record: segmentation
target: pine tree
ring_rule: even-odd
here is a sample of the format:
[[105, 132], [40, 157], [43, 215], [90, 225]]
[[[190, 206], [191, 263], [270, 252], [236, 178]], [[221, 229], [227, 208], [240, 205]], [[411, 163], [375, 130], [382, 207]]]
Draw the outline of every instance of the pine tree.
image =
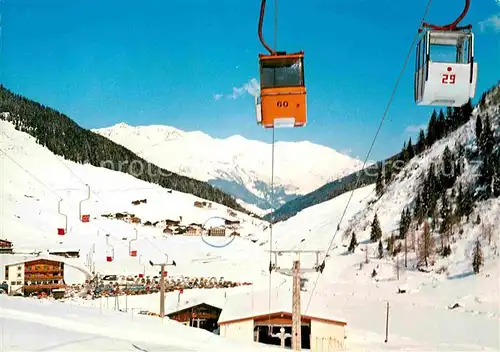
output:
[[420, 129], [420, 130], [416, 146], [415, 151], [417, 155], [421, 153], [425, 150], [425, 133], [423, 129]]
[[438, 140], [444, 137], [446, 131], [446, 127], [445, 116], [442, 110], [440, 110], [437, 121], [436, 122], [436, 139]]
[[408, 160], [411, 160], [415, 155], [414, 147], [413, 146], [411, 137], [410, 136], [407, 146], [407, 154]]
[[381, 239], [382, 237], [382, 232], [377, 214], [375, 213], [373, 221], [371, 225], [371, 227], [370, 240], [375, 242], [376, 241]]
[[494, 135], [491, 127], [489, 115], [487, 113], [484, 120], [484, 123], [482, 128], [481, 137], [479, 141], [479, 147], [481, 155], [486, 156], [490, 156], [493, 150], [495, 144]]
[[492, 187], [492, 193], [493, 197], [497, 198], [500, 197], [500, 171], [496, 171], [494, 175], [492, 180], [492, 184], [491, 189]]
[[441, 184], [443, 185], [444, 189], [448, 189], [452, 187], [455, 180], [454, 169], [454, 163], [453, 156], [448, 146], [446, 146], [442, 156], [442, 163]]
[[479, 141], [481, 140], [482, 126], [482, 121], [480, 116], [477, 116], [475, 130], [476, 136], [476, 140]]
[[483, 161], [480, 169], [480, 173], [479, 182], [484, 188], [484, 194], [485, 198], [489, 198], [492, 194], [492, 186], [493, 180], [495, 173], [491, 159], [490, 155], [483, 155]]
[[437, 177], [435, 173], [435, 165], [432, 163], [430, 163], [428, 171], [425, 179], [424, 179], [422, 196], [423, 200], [422, 204], [425, 215], [432, 217], [434, 215], [438, 200], [442, 193], [442, 189], [440, 181]]
[[415, 202], [414, 215], [418, 222], [419, 224], [422, 221], [426, 211], [426, 207], [424, 205], [424, 200], [422, 194], [422, 192], [418, 191], [417, 196]]
[[463, 213], [462, 215], [466, 217], [467, 221], [469, 221], [469, 217], [473, 210], [474, 202], [472, 189], [469, 186], [464, 192], [464, 198], [462, 204], [462, 209]]
[[437, 114], [435, 110], [434, 110], [429, 121], [427, 129], [426, 144], [429, 147], [433, 145], [433, 144], [436, 140], [436, 130]]
[[386, 248], [388, 253], [393, 253], [394, 249], [395, 240], [394, 235], [392, 235], [388, 238], [387, 243], [387, 248]]
[[393, 168], [392, 162], [388, 162], [385, 168], [384, 181], [386, 186], [387, 185], [390, 183], [390, 182], [392, 178]]
[[409, 161], [408, 147], [406, 141], [403, 144], [402, 150], [401, 151], [402, 159], [405, 164]]
[[403, 239], [405, 238], [410, 226], [411, 222], [411, 215], [410, 211], [407, 207], [406, 209], [403, 209], [403, 210], [400, 217], [399, 226], [399, 234], [398, 238]]
[[455, 129], [456, 128], [456, 124], [454, 112], [452, 108], [451, 107], [447, 107], [446, 110], [445, 118], [446, 124], [446, 132], [449, 133]]
[[380, 197], [383, 193], [384, 188], [383, 177], [381, 169], [379, 168], [376, 181], [376, 193], [377, 197]]
[[358, 245], [355, 233], [353, 231], [351, 239], [348, 249], [349, 254], [354, 252], [357, 245]]
[[493, 173], [491, 185], [491, 192], [494, 198], [500, 197], [500, 148], [497, 148], [497, 152], [493, 154], [492, 159], [492, 163]]
[[459, 223], [465, 213], [463, 209], [464, 207], [464, 195], [462, 185], [463, 184], [459, 183], [457, 195], [456, 200], [455, 214], [459, 221]]
[[383, 258], [383, 245], [381, 240], [379, 240], [378, 247], [378, 258], [381, 259]]
[[440, 228], [440, 233], [445, 234], [443, 233], [447, 233], [450, 230], [452, 218], [452, 211], [451, 206], [449, 202], [448, 195], [447, 197], [446, 192], [442, 197], [442, 201], [440, 215], [442, 219], [442, 220]]
[[472, 113], [474, 108], [470, 99], [469, 100], [469, 101], [460, 108], [461, 110], [461, 117], [462, 119], [460, 125], [462, 125], [467, 122], [469, 121], [472, 116]]
[[481, 266], [483, 266], [484, 262], [483, 261], [483, 256], [481, 246], [481, 244], [478, 237], [475, 242], [475, 243], [472, 255], [472, 262], [473, 270], [475, 274], [479, 274]]
[[406, 210], [405, 218], [407, 231], [409, 230], [412, 220], [412, 217], [409, 209], [408, 207]]

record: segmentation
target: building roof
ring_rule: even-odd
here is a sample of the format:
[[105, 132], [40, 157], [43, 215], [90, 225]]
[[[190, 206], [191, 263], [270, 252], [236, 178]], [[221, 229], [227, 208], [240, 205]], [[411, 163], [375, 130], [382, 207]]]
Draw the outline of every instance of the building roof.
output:
[[186, 309], [192, 308], [199, 305], [204, 304], [209, 305], [216, 308], [222, 309], [225, 299], [219, 296], [215, 296], [207, 298], [202, 296], [198, 296], [191, 300], [187, 300], [178, 304], [167, 307], [165, 311], [165, 315], [168, 315], [179, 312]]
[[9, 266], [21, 264], [37, 260], [47, 260], [61, 262], [63, 258], [59, 256], [48, 255], [43, 253], [38, 256], [36, 255], [1, 255], [0, 263], [4, 266]]
[[[229, 296], [224, 305], [218, 321], [218, 325], [239, 321], [252, 319], [270, 314], [283, 313], [292, 313], [292, 295], [290, 290], [279, 290], [271, 293], [271, 309], [269, 309], [269, 291], [253, 292]], [[309, 300], [310, 295], [302, 292], [301, 299], [301, 314], [305, 317], [315, 320], [321, 320], [338, 323], [347, 324], [346, 320], [340, 317], [337, 312], [339, 309], [333, 306], [333, 302], [325, 302], [325, 297], [314, 296], [306, 313], [305, 310]]]
[[46, 253], [42, 253], [39, 255], [30, 255], [8, 254], [0, 254], [0, 266], [9, 266], [21, 264], [32, 261], [37, 260], [48, 260], [52, 261], [61, 262], [65, 264], [83, 272], [86, 276], [90, 278], [92, 276], [90, 272], [86, 267], [75, 261], [61, 256], [51, 255]]

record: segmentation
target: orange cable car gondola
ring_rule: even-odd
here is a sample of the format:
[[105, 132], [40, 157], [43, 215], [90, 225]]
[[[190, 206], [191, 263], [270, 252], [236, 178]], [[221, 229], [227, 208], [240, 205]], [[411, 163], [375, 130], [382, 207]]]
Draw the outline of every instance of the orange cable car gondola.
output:
[[259, 54], [260, 80], [260, 96], [256, 97], [256, 116], [257, 122], [265, 128], [294, 127], [300, 127], [305, 126], [307, 121], [306, 90], [304, 76], [304, 52], [302, 51], [295, 53], [277, 52], [269, 47], [264, 40], [262, 30], [266, 1], [262, 0], [258, 31], [260, 41], [270, 54]]

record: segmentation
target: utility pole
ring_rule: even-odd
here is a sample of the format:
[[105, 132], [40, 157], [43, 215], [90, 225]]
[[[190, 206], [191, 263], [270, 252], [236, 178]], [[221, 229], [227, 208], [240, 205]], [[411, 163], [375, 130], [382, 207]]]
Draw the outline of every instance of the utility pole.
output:
[[388, 341], [388, 330], [389, 314], [389, 303], [387, 300], [386, 307], [386, 319], [385, 336], [385, 341], [383, 342], [387, 343]]
[[301, 309], [300, 280], [300, 260], [295, 260], [293, 263], [293, 284], [292, 307], [292, 348], [295, 350], [300, 350], [301, 345]]
[[[293, 279], [292, 300], [292, 351], [301, 351], [301, 340], [302, 342], [301, 333], [301, 293], [300, 289], [301, 273], [312, 272], [323, 272], [325, 265], [324, 260], [320, 265], [319, 256], [322, 251], [316, 250], [312, 251], [300, 250], [274, 250], [270, 252], [274, 255], [274, 264], [271, 264], [270, 269], [284, 274], [292, 275]], [[296, 254], [291, 269], [285, 268], [281, 268], [278, 264], [278, 257], [285, 253]], [[300, 255], [306, 253], [316, 253], [316, 263], [311, 267], [301, 267], [300, 262]]]
[[172, 263], [168, 263], [168, 256], [169, 255], [165, 254], [165, 262], [163, 263], [154, 264], [152, 261], [149, 261], [150, 265], [153, 266], [160, 266], [160, 312], [160, 316], [163, 320], [165, 312], [165, 274], [164, 276], [166, 266], [176, 266], [176, 262], [172, 260]]

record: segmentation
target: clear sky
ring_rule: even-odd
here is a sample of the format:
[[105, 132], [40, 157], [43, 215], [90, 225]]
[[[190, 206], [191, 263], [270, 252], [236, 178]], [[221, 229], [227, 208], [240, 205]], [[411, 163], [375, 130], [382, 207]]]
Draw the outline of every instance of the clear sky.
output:
[[[260, 0], [154, 0], [142, 1], [106, 0], [0, 0], [2, 19], [1, 82], [9, 89], [63, 112], [85, 128], [100, 128], [123, 122], [133, 125], [165, 124], [185, 130], [201, 130], [214, 137], [224, 138], [236, 134], [269, 142], [272, 132], [256, 125], [253, 97], [246, 92], [245, 85], [258, 75], [257, 53], [264, 51], [258, 40], [257, 29]], [[308, 93], [308, 126], [301, 128], [276, 130], [277, 140], [307, 140], [332, 147], [356, 157], [364, 158], [388, 100], [428, 0], [279, 0], [278, 49], [291, 52], [305, 50], [305, 74]], [[472, 23], [476, 36], [476, 58], [480, 68], [476, 98], [500, 79], [500, 0], [472, 0], [471, 9], [462, 24]], [[371, 158], [379, 159], [400, 150], [404, 140], [426, 122], [432, 108], [415, 106], [413, 99], [413, 79], [414, 59], [413, 54]], [[450, 23], [463, 9], [463, 0], [433, 0], [427, 21], [438, 24]], [[273, 43], [273, 0], [269, 0], [264, 35]]]

